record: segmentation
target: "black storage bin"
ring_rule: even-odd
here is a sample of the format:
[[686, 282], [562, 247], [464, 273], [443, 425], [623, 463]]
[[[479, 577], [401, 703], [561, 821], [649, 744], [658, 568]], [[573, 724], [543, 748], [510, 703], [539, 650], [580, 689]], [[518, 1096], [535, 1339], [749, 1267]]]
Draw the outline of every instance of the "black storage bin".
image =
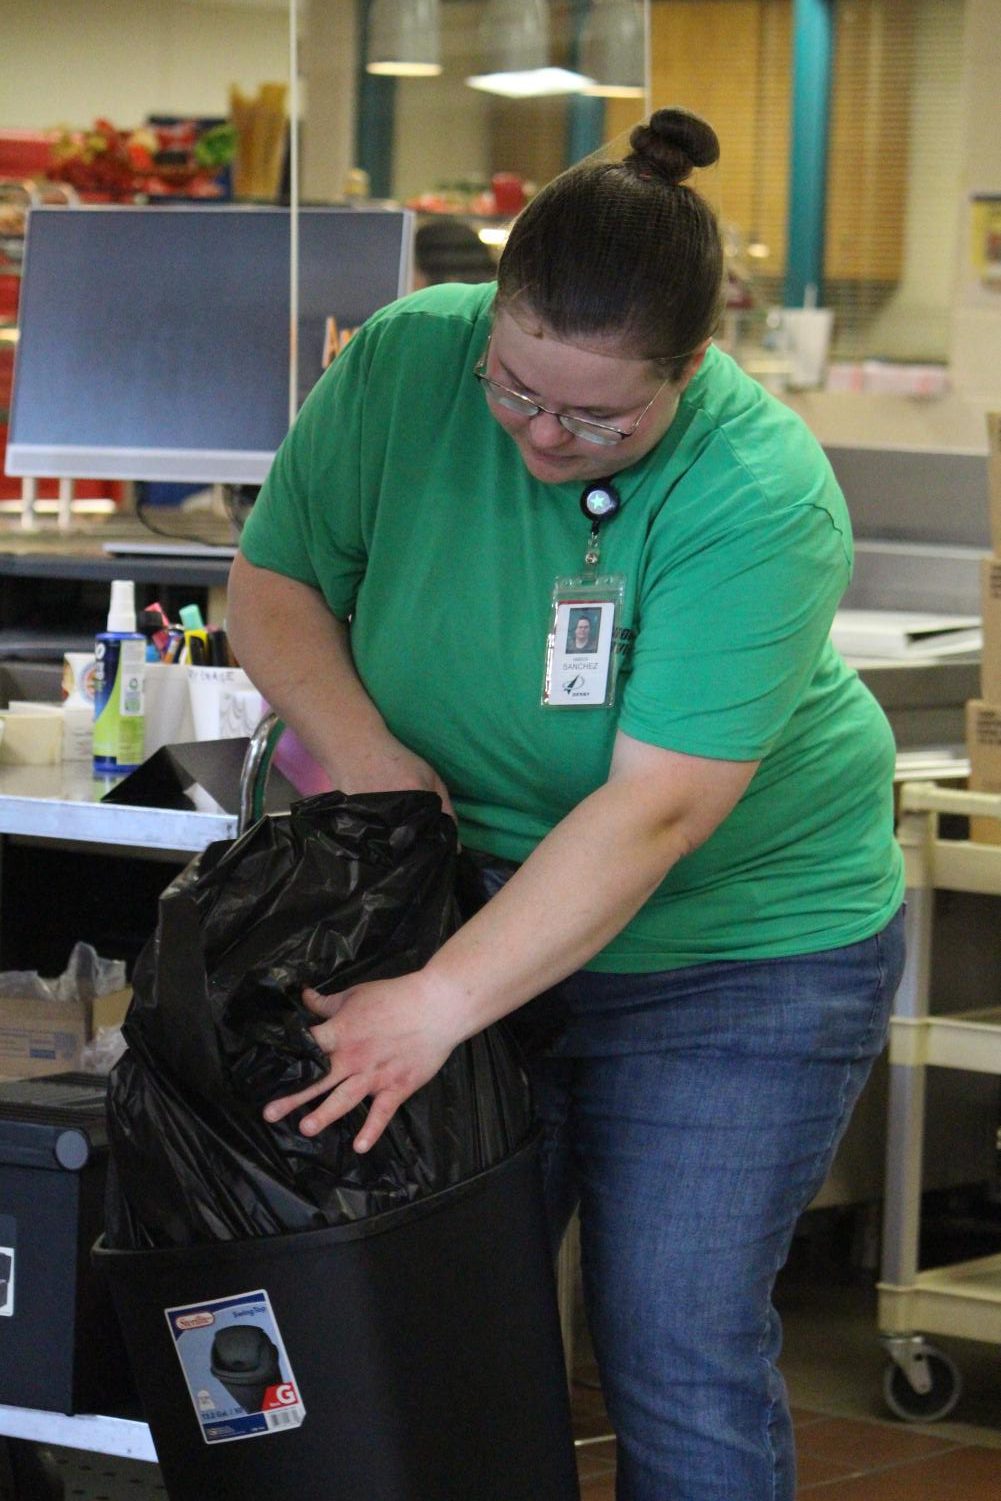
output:
[[26, 1080], [0, 1082], [0, 1403], [66, 1413], [115, 1411], [136, 1398], [125, 1353], [107, 1287], [92, 1265], [90, 1250], [102, 1227], [108, 1158], [105, 1119], [106, 1080], [102, 1076], [69, 1073]]
[[[298, 1233], [165, 1249], [126, 1251], [95, 1247], [95, 1260], [109, 1277], [170, 1501], [247, 1501], [248, 1496], [326, 1501], [568, 1501], [579, 1496], [552, 1263], [548, 1252], [535, 1141], [492, 1168], [434, 1196], [357, 1222]], [[274, 1322], [247, 1320], [242, 1310], [258, 1305], [264, 1293]]]

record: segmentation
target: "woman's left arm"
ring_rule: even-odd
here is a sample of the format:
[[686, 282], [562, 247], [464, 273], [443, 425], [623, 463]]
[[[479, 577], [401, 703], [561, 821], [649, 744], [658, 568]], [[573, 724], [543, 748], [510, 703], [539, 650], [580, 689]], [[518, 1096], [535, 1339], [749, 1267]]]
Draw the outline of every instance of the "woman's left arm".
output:
[[608, 781], [571, 810], [495, 896], [451, 937], [422, 970], [394, 979], [366, 983], [326, 998], [307, 992], [308, 1003], [325, 1019], [312, 1034], [330, 1058], [330, 1073], [308, 1089], [270, 1104], [264, 1114], [272, 1122], [319, 1095], [327, 1097], [300, 1122], [305, 1135], [314, 1135], [371, 1096], [368, 1116], [354, 1143], [359, 1152], [371, 1148], [400, 1104], [438, 1071], [455, 1046], [580, 968], [624, 927], [677, 861], [702, 844], [737, 804], [759, 765], [676, 754], [618, 732]]

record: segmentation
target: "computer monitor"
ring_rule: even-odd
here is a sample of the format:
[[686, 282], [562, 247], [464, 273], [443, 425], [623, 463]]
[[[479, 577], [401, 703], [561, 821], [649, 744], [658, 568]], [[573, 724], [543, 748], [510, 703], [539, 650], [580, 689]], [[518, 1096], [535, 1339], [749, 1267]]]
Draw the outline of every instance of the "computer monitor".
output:
[[[260, 484], [289, 425], [290, 222], [287, 207], [173, 204], [162, 206], [37, 207], [29, 215], [19, 308], [19, 329], [6, 464], [11, 475], [244, 484]], [[299, 209], [298, 399], [300, 404], [321, 373], [331, 317], [342, 334], [408, 289], [413, 214], [391, 208], [307, 207]]]

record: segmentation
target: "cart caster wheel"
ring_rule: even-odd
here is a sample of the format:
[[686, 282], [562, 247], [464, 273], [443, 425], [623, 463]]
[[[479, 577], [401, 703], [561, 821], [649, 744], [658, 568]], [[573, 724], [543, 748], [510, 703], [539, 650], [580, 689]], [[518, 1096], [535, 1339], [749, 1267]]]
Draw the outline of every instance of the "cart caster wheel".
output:
[[917, 1391], [900, 1365], [891, 1360], [884, 1369], [883, 1394], [887, 1405], [894, 1414], [905, 1421], [931, 1423], [943, 1419], [953, 1411], [961, 1395], [962, 1381], [958, 1367], [945, 1353], [927, 1345], [919, 1358], [925, 1367], [930, 1384], [926, 1392]]

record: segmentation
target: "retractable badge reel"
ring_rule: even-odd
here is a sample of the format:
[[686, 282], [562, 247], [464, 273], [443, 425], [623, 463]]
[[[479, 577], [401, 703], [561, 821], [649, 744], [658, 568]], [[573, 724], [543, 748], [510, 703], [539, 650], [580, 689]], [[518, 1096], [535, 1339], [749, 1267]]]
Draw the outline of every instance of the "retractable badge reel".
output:
[[625, 595], [625, 575], [600, 573], [600, 527], [618, 513], [622, 501], [614, 485], [606, 479], [589, 484], [580, 495], [580, 508], [591, 525], [580, 575], [560, 576], [554, 581], [550, 622], [547, 638], [542, 704], [549, 708], [605, 707], [614, 701], [620, 653], [618, 625]]

